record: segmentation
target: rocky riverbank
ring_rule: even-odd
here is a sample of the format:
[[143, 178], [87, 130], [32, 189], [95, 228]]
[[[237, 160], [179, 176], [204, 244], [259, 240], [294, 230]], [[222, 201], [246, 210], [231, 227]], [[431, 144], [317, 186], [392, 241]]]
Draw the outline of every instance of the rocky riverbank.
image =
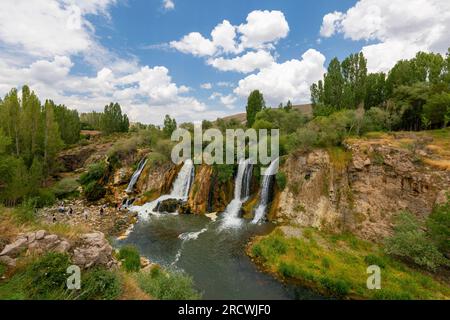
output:
[[38, 217], [43, 223], [52, 224], [60, 223], [72, 226], [86, 226], [89, 230], [102, 232], [109, 236], [119, 236], [124, 234], [137, 220], [137, 214], [128, 211], [123, 209], [122, 210], [103, 204], [90, 204], [82, 200], [75, 200], [71, 201], [65, 201], [63, 206], [64, 211], [61, 210], [61, 204], [42, 209], [38, 213]]

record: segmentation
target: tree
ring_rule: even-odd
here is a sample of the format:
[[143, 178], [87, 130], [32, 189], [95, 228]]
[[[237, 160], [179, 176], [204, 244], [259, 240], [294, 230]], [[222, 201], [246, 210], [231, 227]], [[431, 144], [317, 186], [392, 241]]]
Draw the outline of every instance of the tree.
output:
[[121, 106], [117, 103], [110, 103], [109, 105], [105, 106], [103, 115], [101, 117], [101, 124], [100, 122], [101, 131], [105, 133], [105, 134], [109, 134], [117, 132], [128, 132], [129, 128], [129, 120], [126, 114], [122, 114]]
[[166, 137], [171, 137], [172, 133], [177, 129], [177, 123], [174, 117], [173, 119], [168, 115], [166, 115], [164, 121], [164, 125], [163, 132]]
[[44, 131], [44, 162], [47, 169], [47, 173], [56, 156], [57, 152], [61, 150], [63, 143], [60, 137], [60, 133], [58, 124], [55, 119], [54, 112], [55, 104], [50, 100], [46, 100], [44, 107], [44, 124], [45, 122]]
[[367, 110], [373, 107], [381, 106], [386, 99], [386, 75], [383, 73], [375, 73], [367, 75], [366, 86], [366, 92], [365, 96], [364, 105], [365, 109]]
[[329, 105], [334, 107], [338, 110], [344, 107], [343, 104], [342, 97], [344, 84], [344, 80], [341, 68], [341, 64], [337, 58], [333, 58], [330, 62], [327, 73], [324, 77], [323, 102], [325, 105]]
[[284, 109], [287, 111], [288, 111], [292, 110], [293, 106], [290, 100], [289, 99]]
[[343, 99], [343, 103], [345, 108], [357, 108], [360, 104], [364, 102], [366, 91], [367, 67], [367, 61], [364, 56], [362, 52], [358, 54], [352, 54], [348, 57], [342, 62], [342, 73], [344, 80]]
[[431, 96], [427, 101], [423, 108], [423, 116], [430, 121], [429, 125], [434, 128], [446, 127], [448, 123], [448, 118], [450, 115], [450, 93], [442, 93], [436, 94]]
[[55, 117], [60, 129], [61, 137], [65, 144], [73, 144], [79, 141], [80, 137], [81, 124], [79, 116], [77, 111], [68, 109], [65, 105], [59, 105], [55, 107]]
[[260, 111], [265, 107], [265, 102], [262, 93], [258, 90], [254, 90], [249, 96], [246, 108], [247, 114], [247, 125], [249, 128], [252, 127], [256, 119], [256, 114]]

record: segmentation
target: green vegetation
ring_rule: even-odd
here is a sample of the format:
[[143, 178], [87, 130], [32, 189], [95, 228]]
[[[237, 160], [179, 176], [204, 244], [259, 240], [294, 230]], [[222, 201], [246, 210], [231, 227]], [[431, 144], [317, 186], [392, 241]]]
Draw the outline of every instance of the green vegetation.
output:
[[166, 115], [164, 120], [164, 124], [163, 131], [164, 135], [168, 138], [170, 138], [172, 134], [177, 128], [177, 124], [175, 119], [173, 117], [173, 119], [168, 115]]
[[133, 246], [125, 246], [120, 249], [118, 258], [122, 261], [122, 265], [124, 269], [128, 272], [136, 272], [140, 270], [141, 263], [140, 262], [140, 255], [137, 249]]
[[[285, 278], [298, 281], [307, 286], [324, 294], [329, 294], [339, 298], [399, 299], [450, 299], [450, 289], [447, 284], [442, 283], [432, 277], [388, 256], [376, 245], [359, 239], [349, 234], [331, 235], [311, 229], [303, 229], [303, 238], [286, 238], [279, 229], [267, 236], [257, 239], [250, 247], [249, 254], [262, 263], [267, 270]], [[375, 264], [381, 268], [381, 290], [369, 290], [366, 285], [367, 277], [367, 267]]]
[[201, 296], [193, 287], [193, 283], [192, 278], [182, 273], [173, 271], [174, 272], [165, 271], [161, 270], [157, 265], [148, 272], [141, 272], [136, 275], [139, 285], [145, 292], [151, 296], [161, 300], [196, 300], [201, 298]]
[[247, 105], [246, 107], [247, 117], [247, 125], [248, 127], [252, 127], [255, 122], [256, 117], [257, 113], [261, 111], [264, 107], [265, 109], [265, 104], [264, 99], [262, 93], [261, 94], [259, 90], [256, 90], [249, 94]]
[[116, 273], [100, 268], [96, 268], [84, 274], [84, 277], [82, 277], [81, 282], [82, 287], [80, 291], [81, 291], [77, 298], [81, 300], [115, 300], [121, 295], [122, 291], [122, 285], [120, 277]]
[[284, 190], [287, 185], [287, 178], [286, 174], [280, 171], [276, 175], [276, 179], [277, 185], [280, 190]]
[[393, 236], [387, 239], [386, 244], [386, 252], [392, 255], [406, 259], [420, 266], [428, 269], [434, 271], [441, 266], [450, 265], [450, 261], [445, 256], [449, 251], [450, 209], [449, 201], [445, 205], [436, 207], [428, 218], [425, 224], [420, 222], [415, 216], [408, 212], [401, 212], [396, 218]]
[[88, 166], [88, 171], [84, 173], [80, 176], [79, 181], [83, 188], [84, 195], [88, 201], [96, 201], [104, 197], [106, 190], [103, 185], [102, 181], [107, 173], [107, 168], [105, 163], [96, 163]]
[[127, 115], [122, 113], [121, 106], [117, 103], [110, 103], [109, 105], [105, 106], [103, 115], [101, 116], [100, 125], [101, 131], [106, 134], [110, 134], [118, 132], [128, 132], [129, 128], [129, 120]]
[[57, 182], [52, 188], [52, 190], [56, 197], [60, 199], [78, 195], [78, 188], [80, 185], [76, 179], [74, 178], [66, 178]]

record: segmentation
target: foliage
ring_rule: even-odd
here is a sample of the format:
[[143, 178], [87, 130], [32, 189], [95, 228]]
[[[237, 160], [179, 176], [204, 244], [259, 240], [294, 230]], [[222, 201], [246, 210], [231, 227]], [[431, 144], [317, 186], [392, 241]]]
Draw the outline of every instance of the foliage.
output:
[[280, 171], [276, 174], [276, 179], [277, 185], [280, 190], [284, 190], [287, 184], [287, 177], [285, 173]]
[[256, 118], [256, 114], [264, 108], [265, 108], [265, 102], [262, 93], [261, 94], [259, 90], [254, 90], [256, 91], [251, 92], [248, 98], [247, 107], [246, 105], [247, 119], [247, 125], [250, 129], [251, 128], [255, 122]]
[[33, 299], [52, 299], [56, 296], [63, 296], [65, 285], [66, 285], [67, 275], [66, 271], [70, 264], [68, 255], [59, 253], [49, 253], [31, 264], [27, 269], [26, 274], [27, 281], [25, 286], [28, 296]]
[[97, 201], [103, 198], [106, 194], [106, 190], [104, 186], [98, 182], [97, 181], [93, 181], [83, 186], [84, 194], [87, 200], [92, 202]]
[[429, 238], [423, 229], [421, 224], [410, 212], [401, 212], [396, 218], [394, 230], [394, 235], [386, 240], [386, 252], [392, 255], [408, 259], [420, 266], [425, 267], [431, 270], [435, 270], [440, 266], [448, 263], [431, 240]]
[[231, 179], [233, 177], [234, 173], [235, 166], [233, 165], [221, 164], [217, 164], [213, 166], [216, 174], [217, 174], [217, 178], [220, 183], [225, 183]]
[[428, 232], [430, 237], [436, 245], [440, 252], [444, 253], [448, 258], [450, 251], [450, 199], [443, 205], [436, 206], [431, 214], [428, 218], [427, 222], [427, 226]]
[[79, 181], [82, 185], [86, 185], [94, 181], [97, 181], [104, 177], [106, 173], [106, 166], [103, 162], [99, 162], [93, 164], [88, 167], [88, 171], [84, 173], [80, 176]]
[[105, 106], [103, 114], [100, 120], [100, 125], [101, 131], [107, 134], [111, 134], [117, 132], [128, 132], [129, 128], [129, 120], [126, 114], [122, 114], [121, 106], [117, 103], [110, 103], [109, 105]]
[[168, 138], [170, 138], [172, 134], [177, 128], [177, 123], [175, 119], [173, 117], [173, 119], [168, 115], [166, 115], [164, 120], [164, 124], [163, 131], [164, 135]]
[[79, 184], [77, 180], [73, 178], [64, 178], [56, 183], [52, 188], [53, 193], [54, 193], [57, 198], [62, 198], [70, 196], [76, 194], [79, 186]]
[[81, 280], [81, 292], [77, 298], [81, 300], [114, 300], [118, 298], [122, 292], [122, 285], [119, 276], [115, 273], [102, 268], [96, 268], [85, 273]]
[[131, 272], [136, 272], [140, 270], [140, 255], [137, 249], [133, 246], [125, 246], [120, 249], [119, 254], [119, 259], [122, 260], [122, 264], [126, 271]]
[[193, 281], [191, 277], [179, 272], [167, 272], [161, 271], [158, 267], [154, 268], [149, 272], [142, 272], [137, 275], [137, 280], [141, 288], [147, 293], [156, 299], [165, 300], [196, 300], [201, 298], [201, 296], [193, 287]]

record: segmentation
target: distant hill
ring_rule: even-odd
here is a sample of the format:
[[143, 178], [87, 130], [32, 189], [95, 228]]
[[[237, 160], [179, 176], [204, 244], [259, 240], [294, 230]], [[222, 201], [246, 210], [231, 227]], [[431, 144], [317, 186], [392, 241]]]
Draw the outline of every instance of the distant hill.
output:
[[[294, 109], [298, 110], [308, 116], [311, 116], [313, 112], [312, 108], [312, 104], [304, 104], [300, 105], [294, 105], [293, 108]], [[246, 123], [246, 113], [244, 112], [245, 113], [240, 113], [222, 118], [222, 119], [226, 121], [235, 120], [241, 123]]]

